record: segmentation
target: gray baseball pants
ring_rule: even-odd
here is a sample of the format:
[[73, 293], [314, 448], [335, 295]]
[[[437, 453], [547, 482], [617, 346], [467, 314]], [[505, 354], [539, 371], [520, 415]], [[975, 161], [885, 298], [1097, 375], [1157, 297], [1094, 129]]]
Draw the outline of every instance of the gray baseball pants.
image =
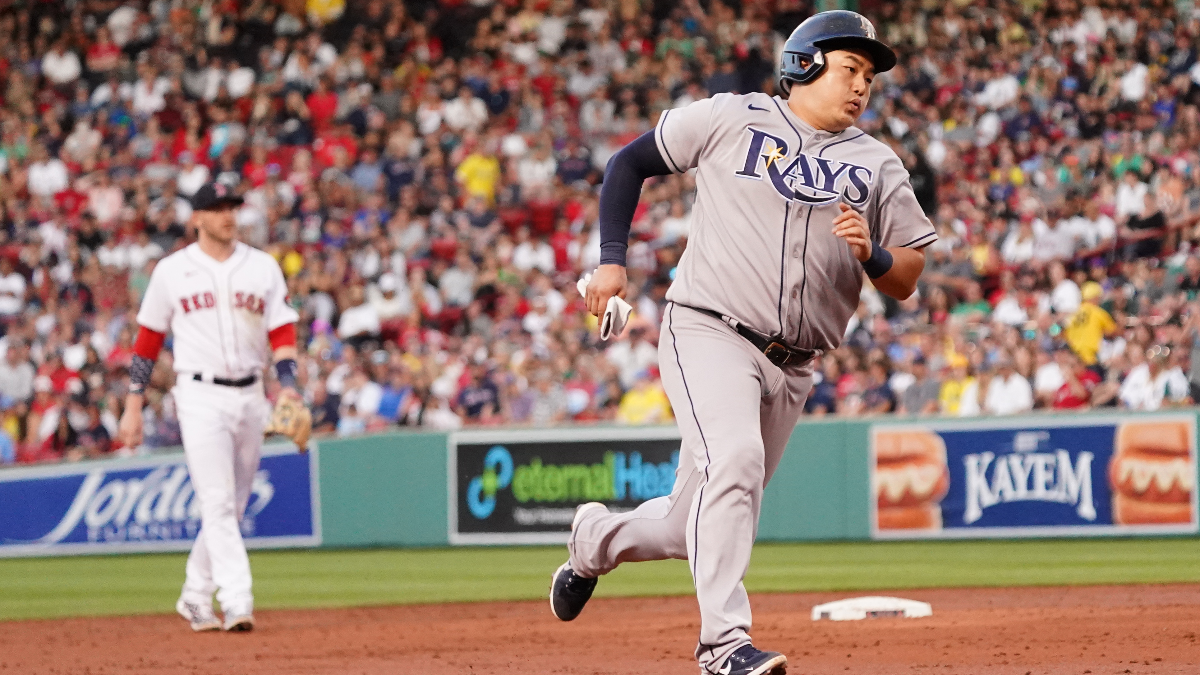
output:
[[672, 494], [648, 501], [629, 513], [611, 514], [599, 509], [584, 512], [569, 542], [571, 569], [586, 578], [606, 574], [624, 562], [669, 559], [688, 559], [701, 613], [701, 633], [695, 654], [703, 672], [715, 673], [731, 652], [750, 642], [751, 608], [743, 583], [757, 531], [763, 489], [776, 469], [812, 386], [811, 365], [779, 368], [727, 324], [707, 314], [672, 303], [666, 309], [659, 339], [659, 360], [663, 383], [683, 438]]

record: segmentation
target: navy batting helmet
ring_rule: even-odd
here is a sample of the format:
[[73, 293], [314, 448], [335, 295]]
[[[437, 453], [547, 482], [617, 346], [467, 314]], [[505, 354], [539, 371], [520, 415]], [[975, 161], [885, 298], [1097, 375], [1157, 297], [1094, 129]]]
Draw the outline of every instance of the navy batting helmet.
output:
[[806, 83], [815, 78], [825, 66], [824, 52], [847, 48], [859, 48], [871, 55], [876, 72], [883, 72], [895, 67], [897, 60], [895, 53], [886, 45], [877, 39], [875, 28], [867, 18], [855, 12], [843, 10], [834, 10], [815, 14], [800, 24], [792, 33], [784, 45], [780, 69], [779, 87], [786, 95], [790, 90], [792, 83]]

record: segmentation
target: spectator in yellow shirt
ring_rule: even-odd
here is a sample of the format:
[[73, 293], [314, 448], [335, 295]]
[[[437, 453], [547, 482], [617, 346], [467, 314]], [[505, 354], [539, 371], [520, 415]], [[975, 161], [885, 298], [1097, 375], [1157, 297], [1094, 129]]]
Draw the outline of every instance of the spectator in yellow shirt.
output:
[[336, 20], [341, 17], [345, 10], [345, 0], [306, 0], [306, 13], [310, 22], [318, 26], [323, 26]]
[[1097, 282], [1086, 282], [1081, 289], [1082, 302], [1079, 308], [1068, 321], [1064, 333], [1067, 343], [1087, 366], [1095, 365], [1102, 339], [1116, 332], [1117, 326], [1109, 313], [1095, 303], [1104, 293]]
[[616, 418], [618, 422], [626, 424], [646, 424], [667, 423], [673, 421], [673, 416], [668, 399], [656, 374], [647, 369], [640, 372], [637, 376], [633, 387], [622, 396], [618, 409]]
[[970, 416], [977, 415], [979, 411], [978, 396], [978, 385], [976, 379], [969, 373], [969, 361], [965, 356], [955, 353], [948, 358], [947, 364], [951, 369], [950, 375], [944, 379], [940, 390], [939, 401], [942, 414], [949, 416]]
[[469, 195], [483, 199], [488, 206], [494, 205], [496, 186], [501, 177], [501, 166], [495, 154], [487, 147], [481, 148], [477, 145], [460, 163], [455, 172], [455, 178]]

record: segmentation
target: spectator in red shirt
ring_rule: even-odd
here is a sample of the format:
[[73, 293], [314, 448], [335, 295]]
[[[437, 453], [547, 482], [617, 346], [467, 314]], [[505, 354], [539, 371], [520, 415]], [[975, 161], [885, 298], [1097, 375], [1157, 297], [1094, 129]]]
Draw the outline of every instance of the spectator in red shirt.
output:
[[319, 135], [327, 131], [336, 113], [338, 105], [338, 94], [331, 89], [327, 78], [322, 77], [318, 80], [316, 89], [307, 97], [306, 102], [311, 118], [311, 123], [315, 133]]
[[1096, 386], [1100, 384], [1102, 378], [1093, 370], [1088, 368], [1073, 350], [1064, 348], [1057, 351], [1057, 360], [1065, 382], [1058, 391], [1053, 403], [1054, 409], [1083, 409], [1091, 406], [1092, 393]]

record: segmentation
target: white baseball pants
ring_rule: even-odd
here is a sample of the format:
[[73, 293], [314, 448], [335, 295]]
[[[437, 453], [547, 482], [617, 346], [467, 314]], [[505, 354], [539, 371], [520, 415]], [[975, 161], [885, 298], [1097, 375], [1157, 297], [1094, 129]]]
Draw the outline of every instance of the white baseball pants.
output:
[[628, 513], [610, 514], [598, 509], [583, 514], [569, 542], [571, 569], [587, 577], [608, 573], [623, 562], [687, 558], [693, 578], [701, 616], [700, 638], [695, 654], [703, 673], [716, 673], [729, 655], [750, 641], [751, 607], [743, 582], [756, 536], [763, 490], [778, 465], [812, 386], [811, 365], [779, 368], [723, 321], [689, 308], [671, 303], [665, 312], [659, 339], [659, 361], [663, 384], [683, 437], [675, 483], [671, 495], [650, 500]]
[[201, 513], [201, 527], [188, 558], [182, 596], [185, 601], [205, 605], [211, 604], [214, 591], [222, 608], [253, 609], [251, 570], [239, 523], [245, 511], [260, 458], [263, 435], [270, 411], [261, 382], [242, 388], [193, 381], [188, 375], [180, 375], [173, 389], [190, 478]]

